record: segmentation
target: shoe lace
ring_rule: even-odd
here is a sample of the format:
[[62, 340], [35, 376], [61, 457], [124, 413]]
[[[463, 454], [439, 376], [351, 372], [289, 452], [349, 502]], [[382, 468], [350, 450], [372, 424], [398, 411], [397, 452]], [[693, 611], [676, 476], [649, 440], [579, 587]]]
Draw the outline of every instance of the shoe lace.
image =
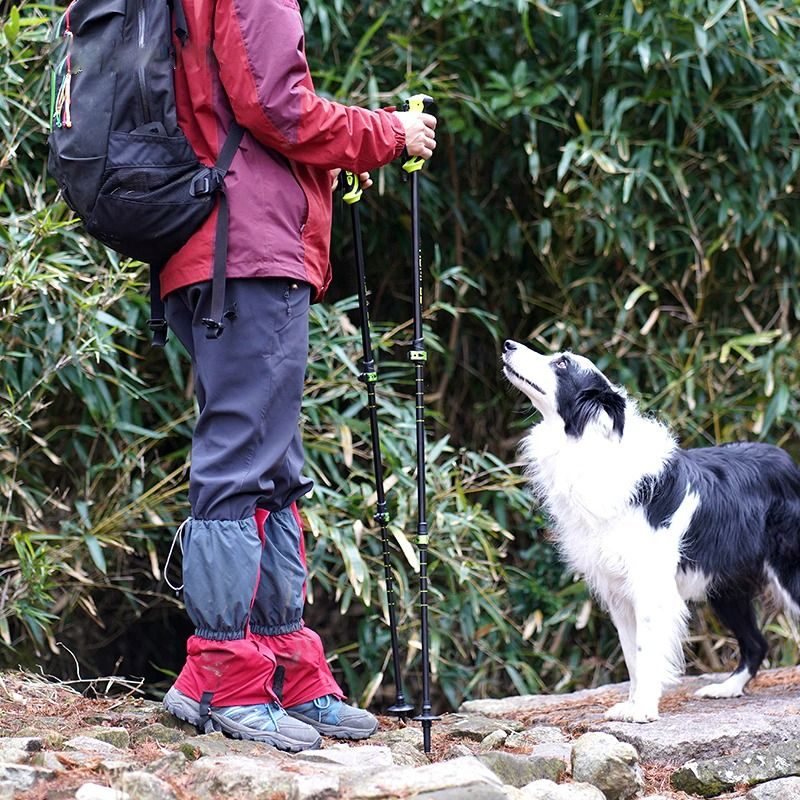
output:
[[168, 568], [175, 548], [176, 540], [179, 544], [182, 557], [184, 552], [183, 543], [183, 532], [186, 525], [190, 522], [191, 518], [186, 518], [177, 529], [172, 541], [164, 567], [163, 573], [165, 581], [170, 588], [177, 593], [181, 591], [184, 587], [185, 583], [182, 582], [180, 586], [174, 586], [171, 582], [168, 576]]
[[320, 710], [326, 710], [331, 707], [332, 701], [332, 695], [326, 695], [319, 698], [314, 699], [313, 703], [316, 708]]
[[317, 711], [317, 717], [320, 722], [322, 722], [328, 711], [335, 711], [332, 708], [335, 698], [331, 694], [318, 698], [316, 698], [312, 701], [314, 706]]
[[286, 715], [286, 713], [279, 703], [273, 702], [265, 705], [266, 710], [275, 729], [278, 730], [279, 726], [278, 719]]

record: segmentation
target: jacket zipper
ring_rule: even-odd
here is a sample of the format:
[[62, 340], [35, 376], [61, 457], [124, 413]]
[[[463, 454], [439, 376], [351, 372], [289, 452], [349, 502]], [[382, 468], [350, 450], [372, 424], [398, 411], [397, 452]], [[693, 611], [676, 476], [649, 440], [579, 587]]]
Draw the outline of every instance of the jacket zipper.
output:
[[138, 23], [138, 45], [140, 53], [140, 64], [138, 68], [138, 81], [140, 98], [143, 115], [143, 123], [147, 123], [151, 121], [151, 112], [148, 101], [147, 96], [146, 66], [142, 58], [144, 53], [146, 38], [146, 14], [144, 4], [145, 0], [140, 0], [137, 17]]

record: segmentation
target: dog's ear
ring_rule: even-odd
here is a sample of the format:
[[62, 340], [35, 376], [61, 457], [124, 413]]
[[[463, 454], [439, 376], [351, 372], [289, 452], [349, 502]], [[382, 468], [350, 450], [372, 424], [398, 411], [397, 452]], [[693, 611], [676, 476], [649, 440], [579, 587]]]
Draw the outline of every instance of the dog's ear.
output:
[[576, 400], [574, 412], [571, 419], [565, 426], [565, 432], [569, 435], [578, 437], [582, 436], [587, 425], [602, 411], [608, 415], [612, 424], [612, 430], [621, 437], [624, 429], [626, 403], [625, 398], [611, 388], [607, 386], [602, 388], [592, 388], [581, 391]]

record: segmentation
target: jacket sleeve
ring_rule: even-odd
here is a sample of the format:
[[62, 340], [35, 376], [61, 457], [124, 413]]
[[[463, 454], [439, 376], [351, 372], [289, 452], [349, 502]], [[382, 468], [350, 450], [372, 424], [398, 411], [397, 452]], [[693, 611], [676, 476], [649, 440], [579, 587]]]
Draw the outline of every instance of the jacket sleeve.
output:
[[315, 94], [305, 55], [303, 25], [296, 0], [219, 0], [216, 5], [213, 48], [220, 70], [220, 77], [237, 121], [262, 143], [292, 160], [327, 169], [339, 167], [358, 172], [367, 171], [388, 163], [400, 154], [405, 142], [404, 127], [393, 113], [347, 106], [327, 100]]

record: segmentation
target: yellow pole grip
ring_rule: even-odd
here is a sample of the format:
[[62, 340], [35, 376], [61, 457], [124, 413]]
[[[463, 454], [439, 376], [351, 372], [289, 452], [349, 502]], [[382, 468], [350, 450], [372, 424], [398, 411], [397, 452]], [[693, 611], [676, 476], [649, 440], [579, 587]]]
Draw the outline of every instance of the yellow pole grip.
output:
[[[403, 111], [409, 111], [421, 113], [426, 113], [434, 101], [432, 97], [424, 94], [416, 94], [407, 99], [403, 105]], [[403, 168], [408, 174], [421, 170], [425, 163], [425, 159], [419, 156], [415, 156], [408, 159], [403, 165]]]
[[343, 190], [343, 198], [344, 202], [350, 205], [354, 204], [360, 201], [363, 193], [360, 183], [358, 175], [349, 171], [342, 171], [341, 176], [341, 182]]

